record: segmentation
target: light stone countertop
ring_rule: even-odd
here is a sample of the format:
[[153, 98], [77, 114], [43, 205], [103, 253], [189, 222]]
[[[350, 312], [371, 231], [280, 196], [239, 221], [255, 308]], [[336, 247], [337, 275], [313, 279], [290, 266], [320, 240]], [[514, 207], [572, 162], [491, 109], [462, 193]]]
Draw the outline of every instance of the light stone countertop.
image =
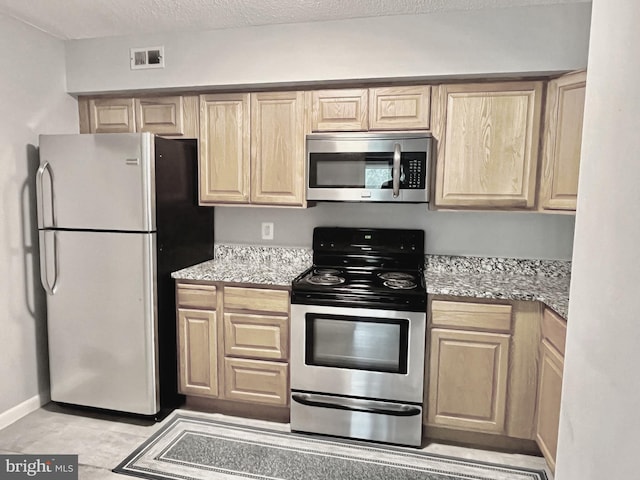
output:
[[[446, 295], [476, 298], [540, 301], [567, 319], [571, 264], [567, 261], [529, 260], [471, 257], [459, 257], [428, 255], [425, 264], [425, 276], [428, 295]], [[268, 285], [290, 288], [292, 280], [313, 264], [310, 249], [227, 245], [216, 245], [214, 259], [172, 273], [174, 279]]]
[[478, 298], [518, 300], [538, 300], [554, 310], [563, 318], [567, 318], [568, 308], [570, 277], [559, 277], [531, 276], [506, 273], [483, 273], [479, 274], [455, 272], [434, 272], [426, 271], [425, 276], [428, 294], [435, 295], [447, 295]]
[[312, 265], [312, 254], [310, 249], [298, 248], [272, 247], [221, 244], [215, 246], [214, 259], [172, 273], [172, 279], [238, 283], [246, 283], [260, 285], [269, 285], [290, 287], [293, 279]]
[[219, 282], [244, 283], [263, 285], [263, 284], [290, 287], [293, 279], [309, 267], [311, 263], [307, 264], [278, 262], [261, 263], [251, 262], [244, 262], [231, 259], [224, 259], [220, 260], [210, 260], [194, 266], [183, 269], [172, 274], [173, 279]]

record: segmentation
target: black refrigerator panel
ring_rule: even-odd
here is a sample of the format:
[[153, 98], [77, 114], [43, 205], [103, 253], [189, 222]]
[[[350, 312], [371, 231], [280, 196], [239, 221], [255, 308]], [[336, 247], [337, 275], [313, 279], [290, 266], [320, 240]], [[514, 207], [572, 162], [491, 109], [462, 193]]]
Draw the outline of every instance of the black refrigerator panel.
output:
[[175, 282], [171, 277], [171, 272], [209, 260], [213, 258], [214, 238], [214, 209], [210, 207], [202, 207], [198, 205], [198, 160], [196, 140], [173, 140], [155, 137], [155, 162], [157, 250], [158, 335], [159, 347], [160, 397], [162, 408], [177, 408], [182, 403], [182, 397], [178, 395], [175, 286]]

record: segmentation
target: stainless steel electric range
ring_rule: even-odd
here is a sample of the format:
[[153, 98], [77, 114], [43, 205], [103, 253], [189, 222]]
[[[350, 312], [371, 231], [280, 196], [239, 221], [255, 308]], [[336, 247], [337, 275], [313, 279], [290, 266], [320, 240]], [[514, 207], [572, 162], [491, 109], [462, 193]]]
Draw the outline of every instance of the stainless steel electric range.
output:
[[308, 432], [415, 446], [421, 445], [427, 297], [423, 273], [424, 257], [424, 232], [419, 230], [335, 228], [317, 227], [313, 235], [313, 266], [292, 282], [291, 331], [291, 426], [292, 431]]

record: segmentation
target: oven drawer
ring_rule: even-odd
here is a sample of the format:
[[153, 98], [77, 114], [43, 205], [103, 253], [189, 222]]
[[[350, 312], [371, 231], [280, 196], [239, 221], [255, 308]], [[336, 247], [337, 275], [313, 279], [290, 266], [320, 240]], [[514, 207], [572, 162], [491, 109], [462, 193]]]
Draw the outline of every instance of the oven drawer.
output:
[[288, 323], [288, 316], [236, 313], [224, 313], [224, 339], [225, 355], [273, 360], [287, 360], [289, 347]]
[[225, 398], [229, 400], [236, 400], [282, 406], [286, 406], [289, 400], [288, 385], [288, 364], [276, 362], [231, 358], [225, 357], [224, 361], [225, 387]]
[[422, 438], [422, 407], [418, 405], [411, 405], [379, 401], [338, 397], [327, 395], [292, 392], [291, 399], [291, 431], [309, 432], [405, 445], [420, 446]]

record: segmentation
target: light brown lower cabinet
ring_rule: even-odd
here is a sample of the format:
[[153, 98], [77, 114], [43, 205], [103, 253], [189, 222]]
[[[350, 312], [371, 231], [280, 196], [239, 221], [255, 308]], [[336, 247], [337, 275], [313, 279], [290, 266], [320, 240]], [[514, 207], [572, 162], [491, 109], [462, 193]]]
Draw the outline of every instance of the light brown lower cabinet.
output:
[[[429, 400], [427, 418], [429, 424], [492, 433], [505, 433], [507, 390], [511, 333], [511, 305], [501, 305], [436, 301], [431, 304], [430, 360], [428, 394]], [[493, 331], [486, 331], [488, 326]]]
[[289, 398], [289, 292], [285, 290], [231, 286], [219, 282], [214, 284], [178, 282], [177, 286], [180, 393], [187, 395], [275, 406], [287, 406]]
[[551, 470], [555, 472], [555, 463], [557, 448], [564, 360], [564, 349], [566, 333], [566, 322], [552, 311], [546, 308], [542, 321], [542, 340], [540, 348], [540, 367], [538, 387], [536, 427], [536, 440]]
[[440, 426], [447, 426], [485, 432], [504, 433], [510, 335], [502, 333], [433, 329], [431, 333], [431, 358], [429, 392], [431, 407], [428, 414], [429, 423]]
[[197, 310], [178, 308], [179, 335], [179, 392], [185, 394], [213, 396], [218, 396], [217, 334], [216, 311]]
[[522, 445], [534, 451], [534, 423], [536, 402], [537, 364], [540, 330], [541, 306], [536, 302], [510, 302], [435, 296], [430, 298], [428, 315], [429, 329], [426, 355], [429, 363], [426, 373], [425, 391], [426, 413], [424, 421], [427, 435], [445, 440], [474, 443], [516, 449]]

